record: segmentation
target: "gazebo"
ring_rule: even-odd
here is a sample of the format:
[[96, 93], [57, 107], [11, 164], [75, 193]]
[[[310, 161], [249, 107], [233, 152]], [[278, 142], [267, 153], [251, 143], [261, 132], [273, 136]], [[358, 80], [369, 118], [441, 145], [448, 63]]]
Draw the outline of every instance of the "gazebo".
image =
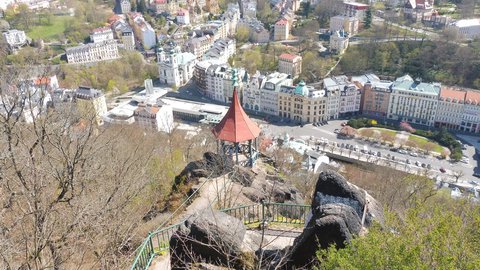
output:
[[229, 109], [221, 122], [214, 127], [212, 131], [217, 140], [217, 149], [218, 153], [227, 156], [231, 156], [235, 153], [235, 160], [236, 164], [239, 164], [239, 154], [244, 155], [247, 159], [246, 166], [253, 166], [258, 155], [257, 151], [258, 145], [257, 138], [260, 133], [260, 127], [250, 119], [241, 106], [238, 96], [237, 90], [238, 86], [236, 70], [233, 70], [232, 75], [233, 87], [234, 85], [232, 102]]

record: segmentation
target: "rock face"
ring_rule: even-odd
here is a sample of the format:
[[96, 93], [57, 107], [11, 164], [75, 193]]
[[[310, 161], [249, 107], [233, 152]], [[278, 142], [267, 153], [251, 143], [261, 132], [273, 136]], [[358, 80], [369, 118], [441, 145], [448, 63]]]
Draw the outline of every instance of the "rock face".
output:
[[208, 210], [200, 215], [194, 215], [186, 221], [170, 239], [170, 245], [171, 263], [172, 269], [189, 269], [191, 263], [202, 262], [210, 263], [219, 266], [232, 267], [236, 269], [248, 269], [249, 265], [253, 265], [255, 249], [259, 247], [260, 236], [250, 234], [246, 234], [246, 228], [240, 220], [219, 211]]
[[375, 220], [383, 224], [383, 213], [380, 204], [363, 190], [347, 182], [344, 177], [333, 171], [327, 171], [320, 174], [315, 190], [314, 197], [312, 204], [312, 215], [301, 235], [296, 238], [290, 252], [289, 262], [291, 266], [300, 267], [308, 267], [311, 262], [315, 260], [315, 253], [318, 248], [326, 248], [334, 243], [340, 249], [352, 239], [353, 235], [359, 234], [362, 229], [362, 218], [365, 209], [365, 217], [364, 226], [370, 226]]

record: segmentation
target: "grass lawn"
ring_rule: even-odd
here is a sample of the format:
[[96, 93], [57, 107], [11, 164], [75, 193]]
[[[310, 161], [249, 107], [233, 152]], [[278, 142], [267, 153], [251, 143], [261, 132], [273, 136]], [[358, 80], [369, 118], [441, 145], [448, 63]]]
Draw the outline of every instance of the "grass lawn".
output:
[[426, 144], [430, 142], [431, 143], [434, 145], [432, 151], [439, 153], [442, 153], [444, 149], [444, 148], [435, 142], [431, 141], [426, 138], [415, 135], [410, 135], [408, 139], [409, 140], [415, 142], [418, 146], [420, 148], [426, 150], [425, 147]]
[[41, 25], [32, 27], [30, 31], [27, 34], [27, 36], [33, 39], [40, 39], [49, 40], [56, 39], [58, 35], [64, 33], [66, 26], [66, 22], [72, 18], [69, 16], [53, 16], [51, 25]]
[[[358, 130], [359, 134], [363, 136], [367, 136], [369, 130], [377, 132], [381, 133], [380, 134], [386, 134], [392, 137], [392, 138], [396, 138], [395, 137], [397, 133], [396, 131], [387, 129], [379, 128], [362, 128]], [[379, 140], [381, 137], [381, 135], [380, 135]]]

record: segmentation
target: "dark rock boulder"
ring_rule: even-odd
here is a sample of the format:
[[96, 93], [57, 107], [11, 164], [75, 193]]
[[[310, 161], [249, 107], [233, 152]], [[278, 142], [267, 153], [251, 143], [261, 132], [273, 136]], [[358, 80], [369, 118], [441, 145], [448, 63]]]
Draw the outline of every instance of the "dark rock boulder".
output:
[[257, 238], [250, 236], [247, 244], [244, 243], [246, 228], [240, 220], [219, 211], [208, 210], [200, 215], [194, 215], [185, 222], [170, 239], [170, 245], [171, 263], [172, 269], [189, 269], [191, 263], [204, 262], [219, 266], [232, 266], [238, 269], [245, 268], [245, 265], [249, 265], [254, 258], [250, 254], [254, 254], [254, 251], [247, 250]]
[[338, 203], [347, 205], [356, 210], [358, 216], [362, 216], [366, 200], [364, 191], [348, 183], [344, 177], [333, 171], [325, 171], [320, 173], [315, 189], [314, 197], [312, 203], [312, 211], [315, 213], [319, 206], [331, 203]]
[[352, 238], [352, 236], [358, 234], [362, 228], [361, 223], [361, 219], [353, 208], [346, 204], [328, 204], [319, 206], [316, 212], [309, 221], [301, 235], [296, 238], [290, 252], [290, 265], [298, 267], [308, 267], [315, 259], [315, 254], [318, 248], [326, 248], [333, 244], [342, 249]]
[[[358, 235], [362, 231], [363, 226], [368, 227], [375, 221], [383, 225], [383, 211], [381, 205], [365, 191], [348, 182], [344, 177], [333, 171], [323, 171], [320, 175], [315, 188], [311, 215], [304, 230], [300, 236], [296, 238], [290, 251], [289, 264], [298, 267], [308, 267], [310, 263], [316, 259], [315, 252], [320, 248], [326, 248], [333, 244], [338, 248], [342, 248], [351, 240], [354, 235]], [[363, 216], [365, 219], [362, 225]]]

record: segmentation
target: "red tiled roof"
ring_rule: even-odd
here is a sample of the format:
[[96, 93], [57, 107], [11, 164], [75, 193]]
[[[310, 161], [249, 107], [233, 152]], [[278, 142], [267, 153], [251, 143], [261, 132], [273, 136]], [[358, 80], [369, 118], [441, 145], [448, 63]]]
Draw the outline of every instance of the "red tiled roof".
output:
[[51, 81], [49, 77], [39, 77], [34, 80], [34, 84], [37, 85], [46, 85], [50, 84], [50, 80]]
[[471, 90], [467, 91], [465, 100], [466, 100], [467, 103], [480, 104], [480, 91], [476, 91]]
[[241, 106], [238, 97], [237, 91], [238, 90], [234, 89], [233, 94], [233, 100], [231, 105], [228, 111], [220, 123], [215, 126], [212, 130], [215, 137], [220, 140], [231, 142], [242, 142], [254, 139], [259, 136], [260, 132], [260, 128], [250, 119]]
[[285, 19], [282, 19], [278, 21], [277, 20], [276, 25], [284, 25], [288, 23], [289, 22]]
[[156, 0], [155, 3], [158, 4], [166, 4], [167, 2], [167, 0]]
[[445, 99], [449, 98], [453, 100], [455, 99], [458, 101], [464, 101], [466, 93], [467, 92], [452, 88], [442, 87], [441, 91], [440, 92], [440, 97]]
[[292, 61], [296, 58], [300, 56], [297, 55], [284, 53], [279, 56], [280, 59], [284, 59]]
[[111, 24], [121, 19], [122, 19], [122, 17], [118, 15], [115, 14], [111, 16], [106, 20]]

